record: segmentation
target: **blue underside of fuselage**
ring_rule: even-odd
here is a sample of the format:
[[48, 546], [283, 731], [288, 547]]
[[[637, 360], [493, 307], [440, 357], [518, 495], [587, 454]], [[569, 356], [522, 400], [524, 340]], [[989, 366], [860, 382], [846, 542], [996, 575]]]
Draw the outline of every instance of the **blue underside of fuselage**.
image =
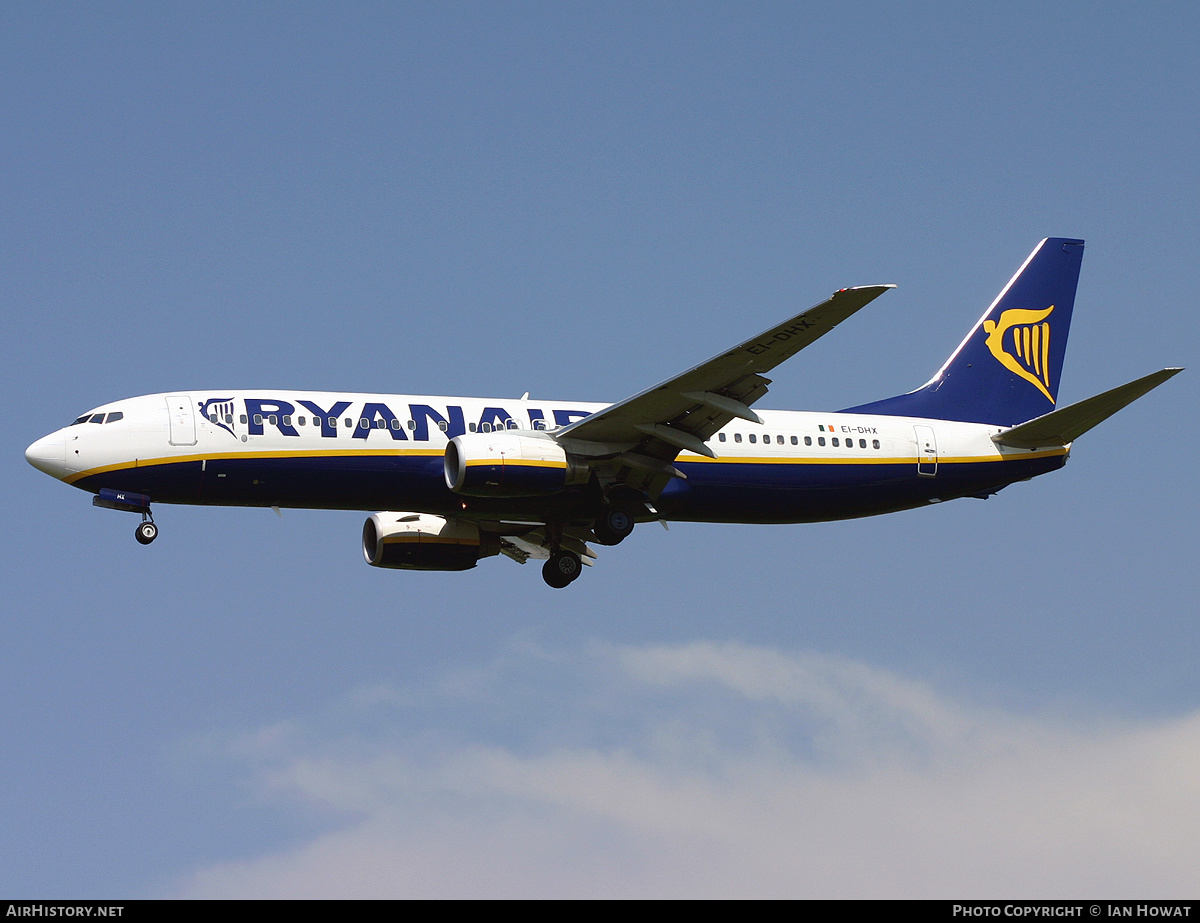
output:
[[[94, 493], [104, 488], [147, 494], [155, 503], [360, 510], [403, 510], [469, 518], [589, 523], [598, 512], [599, 492], [578, 487], [544, 497], [491, 499], [456, 495], [445, 486], [442, 456], [365, 455], [344, 457], [265, 457], [195, 460], [139, 466], [87, 475], [73, 485]], [[758, 523], [810, 522], [860, 517], [920, 506], [933, 501], [991, 493], [1008, 484], [1057, 469], [1065, 463], [1065, 455], [996, 461], [940, 463], [934, 477], [918, 476], [913, 462], [891, 464], [707, 462], [677, 464], [688, 478], [671, 480], [654, 506], [668, 520]]]

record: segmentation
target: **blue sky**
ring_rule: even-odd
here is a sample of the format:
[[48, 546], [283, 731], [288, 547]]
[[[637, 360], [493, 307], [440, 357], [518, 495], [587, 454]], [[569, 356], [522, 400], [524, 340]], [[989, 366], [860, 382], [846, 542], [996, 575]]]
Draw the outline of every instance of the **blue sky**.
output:
[[842, 4], [824, 11], [793, 4], [6, 4], [0, 14], [0, 259], [6, 474], [2, 696], [0, 894], [11, 897], [401, 895], [1170, 896], [1196, 893], [1200, 694], [1196, 682], [1196, 387], [1190, 370], [1079, 441], [1067, 469], [1000, 494], [872, 520], [808, 526], [645, 525], [565, 592], [546, 589], [535, 568], [493, 558], [467, 574], [403, 574], [368, 569], [357, 547], [362, 513], [160, 508], [161, 539], [146, 549], [133, 542], [134, 517], [103, 510], [24, 463], [26, 444], [106, 400], [167, 390], [264, 387], [620, 400], [849, 285], [893, 281], [900, 286], [776, 372], [767, 408], [831, 410], [908, 390], [926, 381], [1042, 236], [1088, 239], [1060, 399], [1073, 402], [1166, 365], [1194, 366], [1200, 69], [1189, 39], [1200, 24], [1194, 4], [1153, 4]]

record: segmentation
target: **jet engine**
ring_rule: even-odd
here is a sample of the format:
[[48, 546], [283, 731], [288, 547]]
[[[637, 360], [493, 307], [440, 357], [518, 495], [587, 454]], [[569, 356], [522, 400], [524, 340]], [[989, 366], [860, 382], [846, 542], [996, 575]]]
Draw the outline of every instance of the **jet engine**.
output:
[[473, 568], [480, 558], [498, 554], [500, 549], [499, 536], [480, 531], [475, 523], [426, 514], [388, 511], [375, 513], [364, 524], [362, 541], [364, 557], [368, 564], [380, 567], [419, 570], [457, 571]]
[[587, 483], [590, 473], [586, 464], [568, 455], [560, 445], [548, 436], [537, 436], [506, 431], [473, 433], [457, 436], [449, 442], [445, 451], [444, 468], [446, 485], [453, 491], [464, 495], [482, 497], [521, 497], [551, 494], [573, 485]]

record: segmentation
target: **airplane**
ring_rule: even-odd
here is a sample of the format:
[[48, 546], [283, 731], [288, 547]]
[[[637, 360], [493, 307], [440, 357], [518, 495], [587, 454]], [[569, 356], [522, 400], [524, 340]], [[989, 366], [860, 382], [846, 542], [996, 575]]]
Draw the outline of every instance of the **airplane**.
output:
[[152, 394], [101, 405], [28, 447], [25, 458], [38, 470], [94, 494], [93, 505], [141, 514], [135, 538], [147, 545], [159, 534], [150, 503], [373, 511], [363, 526], [362, 547], [367, 564], [384, 568], [455, 571], [473, 568], [482, 558], [503, 554], [520, 563], [541, 559], [545, 583], [566, 588], [597, 558], [589, 543], [616, 546], [642, 522], [800, 523], [845, 519], [905, 510], [961, 497], [987, 498], [1007, 486], [1063, 467], [1076, 438], [1183, 369], [1169, 367], [1065, 408], [1056, 401], [1084, 246], [1082, 239], [1046, 238], [1035, 249], [932, 379], [912, 392], [834, 412], [789, 412], [751, 409], [768, 392], [768, 373], [884, 293], [893, 285], [851, 287], [673, 378], [615, 404], [432, 396], [235, 389]]

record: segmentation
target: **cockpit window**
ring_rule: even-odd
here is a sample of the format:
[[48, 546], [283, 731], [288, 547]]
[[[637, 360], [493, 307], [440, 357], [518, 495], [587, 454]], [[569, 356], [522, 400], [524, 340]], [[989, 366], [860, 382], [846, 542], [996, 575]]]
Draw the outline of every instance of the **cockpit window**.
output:
[[125, 414], [120, 412], [120, 410], [115, 410], [107, 416], [101, 413], [86, 413], [72, 422], [71, 426], [77, 426], [83, 422], [114, 422], [125, 419]]
[[[99, 424], [106, 423], [106, 415], [103, 413], [90, 413], [79, 417], [73, 421], [71, 426], [89, 422]], [[107, 415], [108, 417], [107, 422], [112, 422], [122, 419], [123, 415], [122, 412], [114, 412]]]

